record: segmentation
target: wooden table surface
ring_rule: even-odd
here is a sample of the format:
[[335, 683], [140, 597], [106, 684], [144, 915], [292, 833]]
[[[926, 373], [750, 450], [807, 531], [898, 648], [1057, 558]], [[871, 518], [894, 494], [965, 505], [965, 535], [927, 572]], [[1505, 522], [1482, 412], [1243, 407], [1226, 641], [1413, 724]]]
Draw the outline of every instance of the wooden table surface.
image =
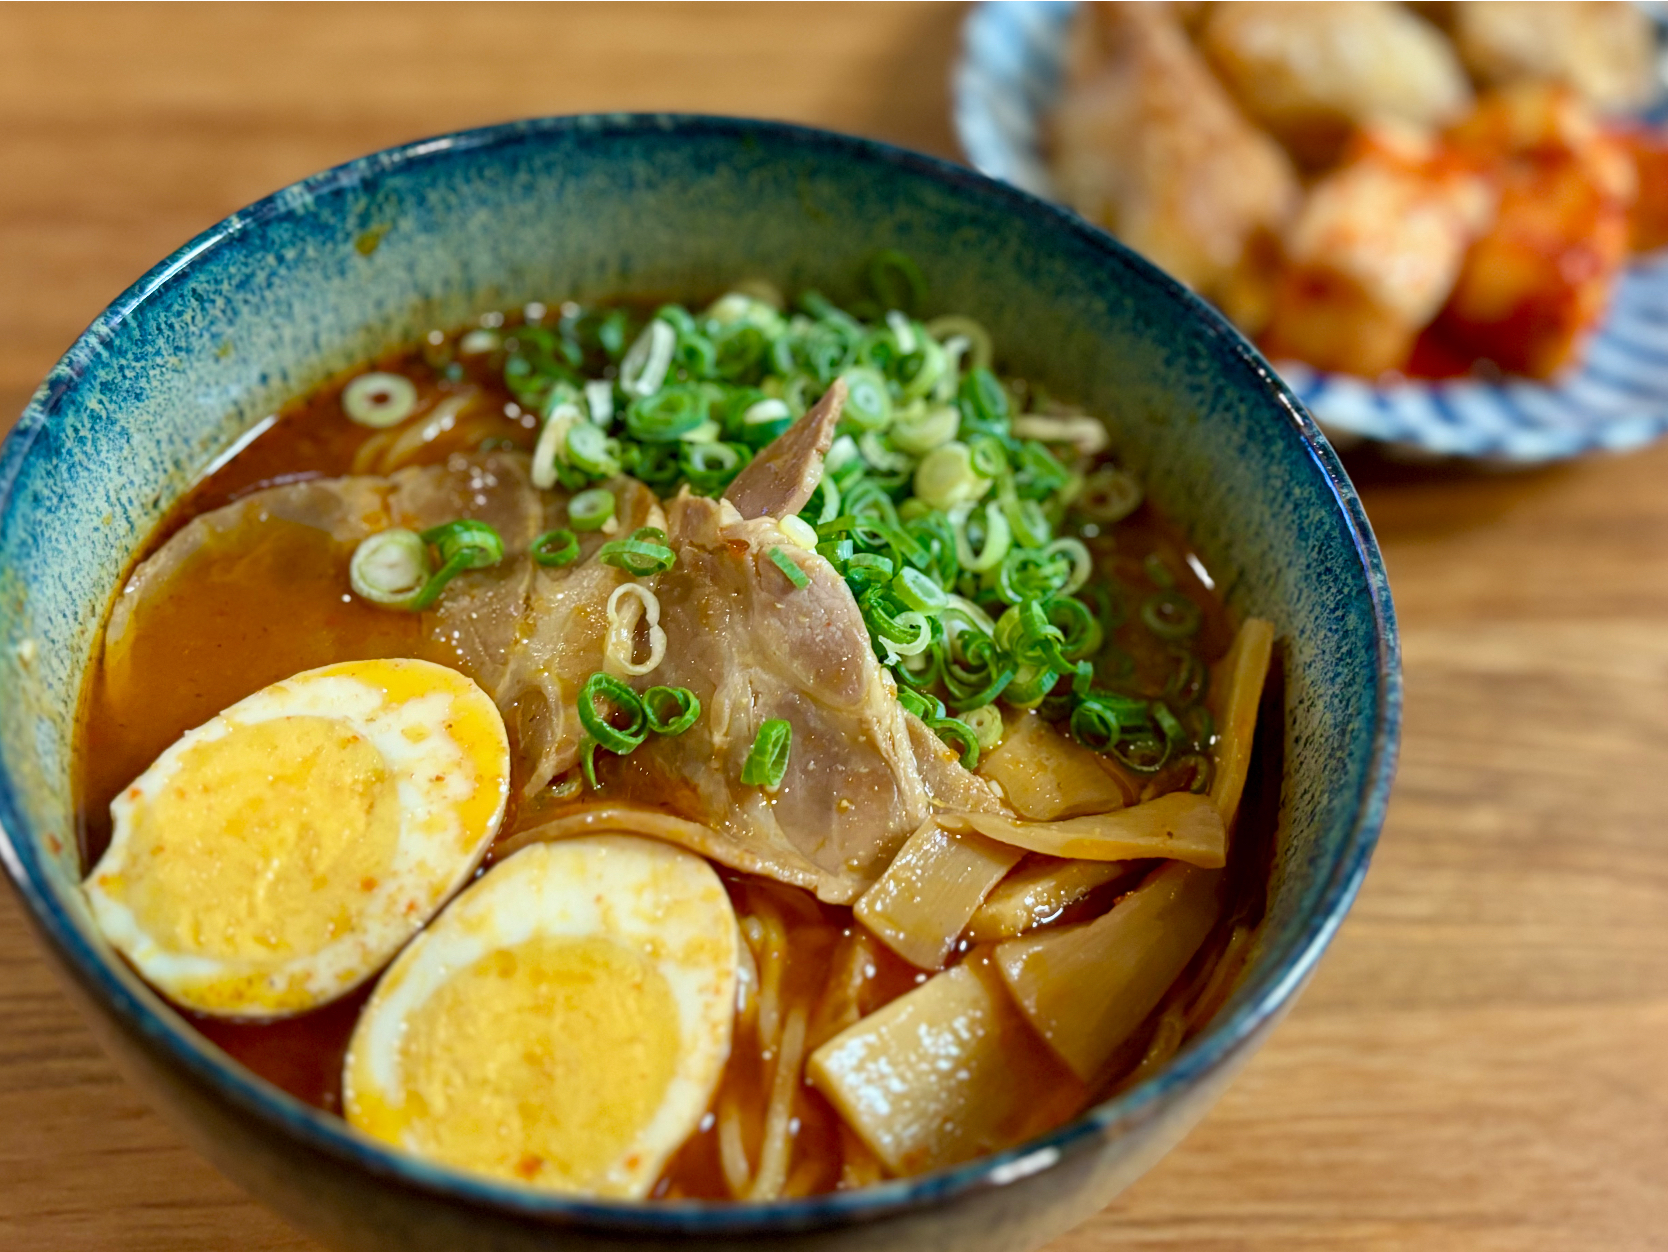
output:
[[[1668, 1247], [1668, 597], [1668, 446], [1638, 454], [1514, 476], [1402, 470], [1370, 458], [1349, 459], [1385, 552], [1403, 631], [1407, 691], [1405, 751], [1384, 837], [1360, 900], [1302, 1002], [1198, 1131], [1106, 1212], [1054, 1245], [1055, 1252], [1138, 1246], [1220, 1252], [1356, 1249], [1621, 1251]], [[954, 155], [945, 86], [960, 11], [956, 7], [436, 7], [0, 7], [0, 415], [9, 423], [73, 335], [150, 263], [236, 207], [323, 166], [420, 135], [542, 112], [673, 108], [793, 118]], [[0, 1248], [36, 1252], [315, 1248], [210, 1170], [118, 1077], [60, 993], [8, 893], [0, 890]]]

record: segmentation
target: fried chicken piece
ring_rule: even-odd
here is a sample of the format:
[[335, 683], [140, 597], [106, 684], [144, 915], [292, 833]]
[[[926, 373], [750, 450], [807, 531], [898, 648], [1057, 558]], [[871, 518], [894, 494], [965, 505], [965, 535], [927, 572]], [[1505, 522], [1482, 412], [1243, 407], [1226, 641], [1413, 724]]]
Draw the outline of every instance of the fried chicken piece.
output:
[[1337, 160], [1356, 126], [1387, 119], [1424, 128], [1438, 128], [1462, 115], [1472, 102], [1469, 84], [1453, 49], [1439, 31], [1404, 7], [1384, 0], [1352, 3], [1242, 3], [1214, 5], [1200, 37], [1200, 47], [1246, 113], [1280, 139], [1303, 166], [1317, 170]]
[[1270, 356], [1296, 358], [1319, 368], [1372, 376], [1404, 365], [1420, 330], [1434, 317], [1452, 290], [1473, 240], [1489, 226], [1495, 197], [1491, 182], [1441, 144], [1414, 132], [1383, 125], [1360, 132], [1343, 165], [1316, 184], [1286, 239], [1286, 262], [1263, 345]]
[[1621, 137], [1606, 131], [1589, 108], [1569, 88], [1531, 84], [1496, 93], [1450, 135], [1452, 143], [1471, 160], [1490, 163], [1503, 191], [1494, 226], [1473, 247], [1435, 329], [1445, 340], [1513, 372], [1545, 379], [1572, 361], [1603, 314], [1629, 251], [1629, 212], [1637, 191], [1637, 169]]
[[1641, 125], [1625, 125], [1614, 128], [1613, 133], [1630, 154], [1636, 171], [1637, 193], [1629, 214], [1629, 247], [1635, 253], [1651, 251], [1668, 245], [1668, 132]]
[[1648, 102], [1657, 91], [1653, 63], [1655, 43], [1650, 19], [1641, 6], [1630, 3], [1495, 0], [1454, 4], [1452, 18], [1455, 41], [1468, 68], [1487, 86], [1501, 86], [1532, 80], [1562, 83], [1576, 90], [1587, 103], [1602, 111], [1617, 112], [1638, 108]]
[[1276, 143], [1247, 121], [1186, 38], [1171, 11], [1160, 5], [1104, 4], [1086, 6], [1076, 31], [1065, 99], [1055, 119], [1055, 174], [1065, 201], [1186, 283], [1213, 297], [1232, 283], [1253, 236], [1282, 229], [1299, 196], [1294, 170]]

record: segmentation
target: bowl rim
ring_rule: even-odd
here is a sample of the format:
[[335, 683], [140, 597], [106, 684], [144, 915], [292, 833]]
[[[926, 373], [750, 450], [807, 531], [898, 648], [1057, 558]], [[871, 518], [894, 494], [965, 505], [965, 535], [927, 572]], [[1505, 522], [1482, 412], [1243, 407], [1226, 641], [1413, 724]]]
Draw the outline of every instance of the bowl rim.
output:
[[641, 135], [756, 136], [896, 169], [987, 200], [1040, 228], [1064, 233], [1122, 265], [1135, 267], [1188, 306], [1203, 330], [1258, 378], [1320, 474], [1347, 529], [1370, 599], [1376, 656], [1372, 682], [1377, 714], [1363, 776], [1345, 831], [1326, 867], [1324, 886], [1290, 942], [1263, 954], [1264, 974], [1241, 988], [1255, 990], [1231, 1014], [1218, 1017], [1159, 1073], [1043, 1136], [966, 1163], [850, 1191], [763, 1203], [692, 1200], [637, 1202], [580, 1199], [456, 1171], [390, 1147], [267, 1083], [189, 1028], [177, 1012], [112, 956], [101, 953], [52, 897], [39, 844], [12, 834], [29, 830], [0, 755], [0, 859], [41, 937], [55, 949], [71, 974], [178, 1073], [306, 1149], [439, 1199], [528, 1219], [622, 1235], [745, 1236], [845, 1226], [928, 1208], [958, 1196], [1003, 1186], [1046, 1171], [1113, 1132], [1134, 1130], [1158, 1117], [1173, 1096], [1222, 1070], [1277, 1017], [1309, 976], [1358, 892], [1381, 827], [1399, 746], [1401, 685], [1398, 636], [1383, 562], [1359, 498], [1333, 450], [1301, 404], [1252, 346], [1203, 300], [1083, 219], [1006, 183], [945, 160], [872, 140], [790, 123], [690, 113], [610, 113], [531, 118], [453, 132], [390, 147], [309, 176], [226, 217], [155, 265], [107, 307], [54, 366], [0, 450], [0, 525], [9, 524], [18, 473], [59, 403], [104, 352], [115, 331], [164, 287], [189, 275], [198, 261], [270, 220], [295, 213], [319, 196], [422, 162], [475, 151], [588, 135], [618, 139]]

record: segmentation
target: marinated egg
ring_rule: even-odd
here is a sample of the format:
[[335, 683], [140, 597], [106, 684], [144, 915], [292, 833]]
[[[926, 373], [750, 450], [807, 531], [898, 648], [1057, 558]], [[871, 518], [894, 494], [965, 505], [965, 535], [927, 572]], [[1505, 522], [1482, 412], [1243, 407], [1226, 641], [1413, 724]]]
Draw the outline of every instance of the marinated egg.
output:
[[344, 1066], [344, 1112], [351, 1124], [380, 1139], [445, 1164], [555, 1191], [623, 1198], [644, 1198], [674, 1151], [689, 1137], [708, 1108], [729, 1054], [737, 984], [738, 926], [724, 887], [706, 860], [670, 845], [630, 836], [605, 835], [530, 846], [500, 863], [463, 892], [394, 962], [360, 1016]]
[[457, 671], [419, 660], [367, 660], [306, 671], [255, 693], [180, 738], [112, 802], [113, 841], [83, 886], [98, 927], [150, 982], [186, 1008], [219, 1016], [262, 1019], [298, 1013], [342, 995], [381, 968], [475, 870], [503, 819], [509, 780], [509, 747], [500, 713], [481, 689]]

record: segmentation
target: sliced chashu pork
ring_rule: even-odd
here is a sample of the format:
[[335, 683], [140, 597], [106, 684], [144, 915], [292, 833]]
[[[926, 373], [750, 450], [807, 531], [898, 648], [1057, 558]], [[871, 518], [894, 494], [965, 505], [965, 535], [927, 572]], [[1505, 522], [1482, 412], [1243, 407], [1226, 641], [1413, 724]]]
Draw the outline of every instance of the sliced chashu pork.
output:
[[[422, 621], [422, 651], [467, 673], [497, 701], [516, 744], [517, 779], [529, 793], [576, 761], [580, 732], [574, 707], [580, 683], [603, 663], [602, 629], [608, 596], [628, 575], [594, 558], [607, 536], [595, 531], [582, 537], [580, 558], [566, 567], [538, 567], [529, 555], [535, 537], [567, 522], [565, 493], [540, 493], [532, 487], [524, 454], [506, 453], [454, 459], [449, 465], [404, 469], [387, 478], [363, 476], [314, 480], [264, 489], [193, 519], [136, 569], [114, 607], [106, 637], [106, 665], [121, 665], [126, 633], [142, 621], [152, 598], [169, 595], [174, 579], [202, 554], [215, 559], [243, 559], [286, 528], [311, 528], [335, 541], [329, 557], [339, 564], [336, 581], [345, 592], [352, 549], [367, 536], [396, 526], [419, 531], [464, 517], [492, 524], [504, 541], [506, 558], [495, 567], [458, 574]], [[655, 523], [660, 510], [651, 492], [633, 479], [612, 482], [621, 527]]]
[[[725, 503], [682, 494], [668, 506], [669, 534], [678, 561], [654, 584], [668, 641], [664, 662], [639, 683], [689, 687], [701, 701], [702, 716], [679, 736], [654, 735], [623, 759], [598, 753], [598, 773], [605, 799], [661, 804], [679, 816], [712, 828], [754, 864], [768, 848], [772, 875], [811, 889], [831, 903], [852, 900], [883, 871], [897, 849], [930, 809], [895, 686], [875, 657], [862, 616], [839, 574], [822, 557], [794, 546], [771, 516], [743, 520]], [[793, 727], [787, 774], [774, 793], [741, 783], [742, 768], [763, 722], [780, 717]], [[797, 589], [770, 557], [774, 549], [796, 563], [808, 582]], [[730, 864], [737, 861], [719, 849], [708, 853]]]

